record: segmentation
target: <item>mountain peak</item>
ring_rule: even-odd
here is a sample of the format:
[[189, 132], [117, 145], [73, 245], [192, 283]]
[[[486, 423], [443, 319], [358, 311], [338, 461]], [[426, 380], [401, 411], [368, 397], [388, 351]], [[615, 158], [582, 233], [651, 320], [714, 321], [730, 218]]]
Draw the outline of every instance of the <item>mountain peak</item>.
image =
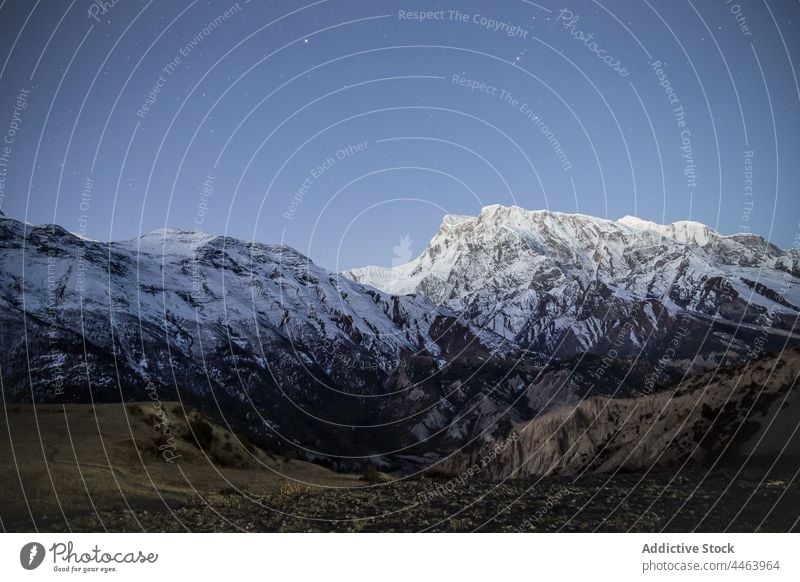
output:
[[616, 222], [632, 229], [642, 231], [652, 231], [676, 240], [683, 243], [689, 243], [704, 246], [710, 242], [713, 238], [721, 236], [717, 231], [702, 223], [696, 221], [686, 220], [677, 221], [673, 223], [664, 225], [627, 215]]
[[483, 207], [480, 212], [481, 215], [487, 214], [510, 213], [519, 212], [521, 211], [525, 213], [526, 209], [525, 209], [517, 205], [511, 205], [507, 206], [500, 204], [492, 204]]
[[144, 234], [137, 238], [120, 243], [126, 247], [134, 249], [140, 252], [159, 255], [166, 254], [189, 255], [193, 253], [195, 249], [215, 238], [216, 236], [188, 229], [166, 228], [160, 228]]
[[447, 227], [452, 226], [456, 226], [468, 221], [474, 219], [474, 217], [469, 215], [462, 215], [448, 214], [443, 217], [442, 225]]
[[[708, 280], [715, 277], [728, 280], [739, 296], [774, 308], [772, 296], [753, 297], [752, 281], [763, 285], [768, 276], [752, 270], [761, 267], [772, 270], [770, 284], [780, 287], [799, 270], [795, 257], [763, 241], [721, 236], [708, 226], [694, 221], [679, 221], [665, 226], [629, 215], [615, 221], [597, 217], [493, 204], [482, 209], [477, 217], [447, 216], [426, 249], [413, 261], [389, 268], [351, 269], [343, 275], [391, 294], [417, 293], [459, 312], [466, 307], [492, 315], [479, 322], [511, 339], [536, 327], [527, 314], [560, 305], [559, 309], [585, 309], [578, 297], [596, 286], [643, 301], [656, 297], [668, 297], [668, 304], [707, 310], [703, 293]], [[800, 297], [793, 296], [785, 306], [800, 304]]]
[[185, 238], [210, 236], [202, 232], [190, 229], [170, 228], [159, 228], [146, 233], [140, 236], [139, 239], [150, 238], [174, 238], [178, 237]]
[[618, 223], [636, 230], [655, 230], [660, 226], [656, 223], [630, 215], [626, 215], [616, 221]]

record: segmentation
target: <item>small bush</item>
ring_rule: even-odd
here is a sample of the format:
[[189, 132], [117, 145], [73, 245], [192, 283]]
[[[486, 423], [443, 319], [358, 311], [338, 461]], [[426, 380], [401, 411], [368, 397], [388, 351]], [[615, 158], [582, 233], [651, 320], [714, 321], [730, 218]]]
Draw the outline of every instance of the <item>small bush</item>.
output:
[[243, 494], [241, 491], [233, 487], [224, 487], [219, 491], [220, 495], [227, 496], [242, 496]]
[[304, 484], [293, 481], [286, 481], [281, 484], [280, 493], [281, 495], [291, 497], [298, 496], [310, 492], [311, 488], [309, 485]]
[[382, 482], [382, 479], [380, 473], [374, 465], [370, 464], [364, 469], [363, 478], [366, 482], [374, 484]]
[[213, 427], [203, 417], [190, 422], [191, 433], [190, 436], [192, 439], [193, 444], [202, 450], [208, 450], [213, 441]]

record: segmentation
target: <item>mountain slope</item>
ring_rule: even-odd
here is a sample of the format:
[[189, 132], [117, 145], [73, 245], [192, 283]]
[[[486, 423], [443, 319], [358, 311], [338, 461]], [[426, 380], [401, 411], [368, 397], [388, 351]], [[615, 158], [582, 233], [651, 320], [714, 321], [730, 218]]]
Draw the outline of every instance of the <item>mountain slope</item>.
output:
[[733, 458], [739, 467], [745, 457], [779, 462], [794, 469], [800, 454], [800, 432], [798, 428], [798, 409], [800, 405], [800, 349], [794, 348], [776, 356], [767, 356], [743, 366], [722, 368], [682, 381], [671, 390], [636, 398], [593, 397], [574, 406], [560, 407], [536, 418], [517, 424], [502, 438], [488, 443], [469, 454], [457, 455], [442, 465], [447, 471], [457, 474], [497, 449], [493, 463], [483, 465], [486, 478], [496, 479], [534, 475], [573, 474], [584, 472], [639, 471], [693, 460], [707, 462]]
[[[422, 297], [396, 297], [365, 287], [320, 268], [292, 249], [179, 230], [158, 231], [132, 241], [103, 243], [81, 239], [56, 226], [35, 227], [0, 217], [0, 363], [6, 395], [11, 401], [70, 402], [158, 399], [183, 399], [229, 421], [256, 441], [277, 449], [294, 449], [311, 458], [348, 458], [420, 447], [429, 450], [431, 435], [460, 413], [460, 403], [492, 391], [510, 370], [526, 367], [524, 354], [502, 337], [459, 319], [457, 314]], [[442, 387], [471, 374], [478, 378], [449, 399]], [[528, 378], [523, 371], [515, 382], [524, 385]], [[481, 370], [491, 360], [491, 373]]]

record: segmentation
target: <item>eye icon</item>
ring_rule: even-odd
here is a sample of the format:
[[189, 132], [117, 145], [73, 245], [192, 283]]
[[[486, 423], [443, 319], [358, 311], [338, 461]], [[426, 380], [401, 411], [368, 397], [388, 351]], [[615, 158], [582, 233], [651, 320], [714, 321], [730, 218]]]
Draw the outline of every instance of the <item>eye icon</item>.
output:
[[30, 542], [23, 546], [20, 552], [20, 562], [23, 568], [27, 570], [33, 570], [40, 566], [45, 557], [45, 549], [42, 544], [35, 542]]

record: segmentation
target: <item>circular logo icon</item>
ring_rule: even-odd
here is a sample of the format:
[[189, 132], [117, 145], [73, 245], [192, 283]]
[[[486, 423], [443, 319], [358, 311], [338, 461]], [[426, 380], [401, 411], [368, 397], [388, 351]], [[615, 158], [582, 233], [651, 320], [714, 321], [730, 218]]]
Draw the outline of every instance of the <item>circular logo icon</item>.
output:
[[42, 544], [35, 542], [30, 542], [23, 546], [20, 552], [20, 562], [23, 568], [27, 570], [33, 570], [40, 566], [45, 557], [45, 549]]

